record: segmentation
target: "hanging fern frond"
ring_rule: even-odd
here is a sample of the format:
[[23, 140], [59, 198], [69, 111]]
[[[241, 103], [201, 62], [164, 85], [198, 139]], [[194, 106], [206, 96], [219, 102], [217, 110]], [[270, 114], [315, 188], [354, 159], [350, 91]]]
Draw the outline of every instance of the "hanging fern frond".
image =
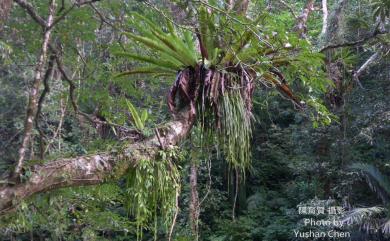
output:
[[362, 176], [364, 176], [369, 186], [382, 200], [386, 205], [389, 202], [390, 196], [390, 182], [389, 178], [381, 173], [378, 168], [371, 164], [359, 163], [354, 163], [349, 167], [353, 170], [359, 171]]
[[385, 23], [385, 19], [390, 17], [390, 1], [388, 0], [373, 0], [372, 3], [371, 2], [373, 8], [374, 18], [380, 17], [381, 21]]
[[385, 234], [390, 234], [390, 219], [389, 219], [383, 224], [381, 230], [382, 228], [382, 233]]
[[143, 235], [145, 228], [154, 232], [154, 240], [157, 240], [158, 226], [157, 228], [158, 218], [161, 218], [163, 222], [163, 227], [167, 230], [174, 220], [174, 215], [178, 212], [176, 198], [180, 191], [180, 176], [179, 169], [173, 163], [174, 159], [179, 157], [177, 150], [161, 151], [159, 160], [141, 160], [136, 167], [127, 174], [126, 181], [126, 191], [128, 196], [127, 205], [127, 211], [135, 218], [137, 241], [143, 240]]
[[235, 90], [227, 93], [221, 97], [220, 105], [222, 120], [222, 127], [220, 130], [220, 142], [224, 144], [222, 149], [226, 157], [228, 162], [234, 169], [237, 168], [244, 174], [246, 169], [250, 168], [251, 158], [251, 149], [250, 144], [252, 136], [252, 126], [251, 122], [252, 116], [251, 112], [247, 110], [245, 102], [239, 90]]
[[353, 209], [353, 210], [346, 214], [346, 215], [342, 220], [342, 222], [348, 225], [354, 225], [358, 226], [364, 231], [369, 232], [373, 230], [378, 230], [381, 228], [382, 224], [382, 218], [386, 211], [386, 209], [382, 207], [376, 206], [372, 207], [360, 208], [357, 208]]

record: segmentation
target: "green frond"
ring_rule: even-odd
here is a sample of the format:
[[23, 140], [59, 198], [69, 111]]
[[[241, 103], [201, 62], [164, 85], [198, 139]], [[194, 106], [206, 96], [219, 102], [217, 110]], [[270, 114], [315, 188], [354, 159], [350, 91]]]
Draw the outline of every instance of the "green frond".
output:
[[[139, 14], [140, 13], [134, 12], [131, 14], [137, 19], [142, 21], [148, 25], [151, 29], [161, 34], [165, 34], [164, 33], [158, 25], [157, 25], [152, 21], [144, 16]], [[137, 30], [142, 30], [142, 28], [140, 29], [138, 28]]]
[[[123, 33], [130, 38], [135, 40], [143, 44], [153, 50], [159, 52], [166, 53], [166, 54], [171, 56], [186, 66], [192, 66], [193, 63], [187, 59], [171, 48], [172, 46], [170, 43], [168, 47], [167, 45], [168, 44], [161, 40], [163, 39], [166, 41], [164, 37], [158, 38], [157, 40], [139, 36], [135, 34], [126, 32], [127, 33]], [[158, 32], [153, 32], [156, 33]], [[160, 36], [162, 35], [157, 35]]]
[[177, 34], [173, 25], [171, 21], [167, 20], [167, 26], [169, 33], [173, 36], [177, 37]]
[[365, 231], [369, 231], [373, 229], [377, 230], [381, 227], [380, 220], [381, 216], [386, 212], [386, 209], [382, 207], [374, 206], [375, 207], [360, 208], [356, 208], [351, 211], [348, 213], [346, 215], [342, 220], [342, 222], [348, 225], [358, 225], [362, 227]]
[[161, 73], [170, 74], [175, 74], [176, 72], [172, 70], [157, 67], [153, 67], [150, 66], [146, 67], [141, 67], [135, 68], [131, 70], [120, 73], [114, 76], [114, 78], [122, 77], [124, 76], [138, 74], [163, 74]]
[[199, 23], [200, 27], [199, 28], [200, 34], [204, 48], [206, 49], [208, 56], [208, 58], [210, 61], [212, 52], [214, 52], [215, 44], [214, 37], [213, 37], [215, 33], [214, 22], [211, 18], [210, 14], [209, 14], [204, 6], [201, 6], [199, 10]]
[[153, 50], [156, 51], [167, 52], [166, 47], [161, 44], [150, 38], [142, 37], [133, 33], [125, 32], [123, 34], [130, 38], [139, 42]]
[[185, 41], [186, 45], [190, 52], [195, 54], [196, 56], [197, 52], [195, 48], [194, 41], [192, 34], [193, 33], [187, 30], [185, 30], [184, 32], [183, 30], [183, 34]]
[[129, 111], [131, 114], [132, 118], [134, 122], [134, 124], [137, 129], [142, 131], [144, 128], [144, 123], [141, 118], [133, 104], [128, 100], [126, 98], [126, 103]]
[[353, 170], [360, 171], [366, 178], [366, 180], [370, 188], [381, 197], [384, 202], [388, 202], [388, 200], [390, 196], [390, 182], [389, 178], [381, 173], [380, 170], [373, 165], [369, 164], [361, 163], [354, 163], [349, 167]]
[[[251, 40], [254, 35], [254, 33], [256, 30], [249, 29], [249, 26], [242, 34], [240, 39], [239, 39], [234, 43], [232, 48], [228, 50], [226, 54], [222, 60], [221, 63], [228, 63], [234, 60], [235, 56], [236, 56], [243, 50], [246, 45], [250, 43]], [[261, 15], [259, 15], [253, 22], [252, 24], [255, 25], [261, 20]]]
[[148, 118], [148, 113], [146, 109], [144, 109], [141, 114], [141, 119], [143, 123], [147, 123], [146, 122]]
[[390, 234], [390, 219], [389, 219], [383, 224], [382, 229], [382, 233], [386, 234]]
[[145, 56], [138, 55], [129, 53], [121, 52], [115, 52], [114, 55], [124, 57], [130, 58], [136, 60], [143, 62], [149, 63], [163, 68], [166, 68], [174, 70], [178, 70], [182, 68], [182, 66], [163, 59], [157, 59]]
[[220, 134], [221, 142], [223, 145], [223, 151], [229, 163], [233, 168], [238, 168], [245, 175], [245, 170], [249, 168], [251, 160], [250, 142], [252, 135], [251, 117], [246, 108], [245, 103], [241, 95], [240, 91], [232, 91], [231, 93], [227, 93], [221, 97], [222, 99], [221, 103], [222, 121], [222, 133]]
[[163, 59], [172, 63], [178, 66], [184, 66], [184, 64], [180, 61], [175, 58], [172, 55], [162, 52], [159, 53], [161, 59]]
[[170, 54], [183, 63], [187, 66], [194, 66], [196, 63], [196, 57], [197, 56], [192, 53], [190, 53], [187, 47], [182, 41], [182, 40], [177, 38], [172, 35], [162, 35], [156, 32], [153, 32], [154, 35], [166, 46], [171, 50]]

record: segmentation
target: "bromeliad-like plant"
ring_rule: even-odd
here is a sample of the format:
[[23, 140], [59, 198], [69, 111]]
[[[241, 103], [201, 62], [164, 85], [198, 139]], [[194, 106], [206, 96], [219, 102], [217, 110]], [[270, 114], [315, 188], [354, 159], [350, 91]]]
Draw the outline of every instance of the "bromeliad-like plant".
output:
[[[269, 87], [274, 87], [285, 97], [292, 101], [297, 108], [304, 109], [305, 103], [295, 96], [287, 84], [287, 80], [281, 70], [286, 71], [291, 80], [299, 79], [302, 83], [310, 85], [309, 94], [319, 90], [325, 90], [327, 82], [319, 69], [322, 62], [321, 55], [312, 53], [308, 44], [305, 40], [299, 40], [296, 36], [286, 34], [284, 30], [277, 32], [278, 24], [269, 19], [268, 14], [260, 14], [255, 20], [245, 17], [223, 12], [218, 6], [202, 5], [198, 9], [198, 26], [192, 29], [180, 27], [176, 28], [169, 19], [166, 27], [162, 28], [149, 19], [134, 12], [134, 32], [125, 32], [124, 35], [151, 50], [155, 56], [151, 57], [127, 52], [115, 53], [119, 56], [130, 58], [149, 65], [132, 69], [117, 76], [136, 74], [176, 75], [176, 79], [168, 95], [168, 106], [171, 112], [175, 113], [185, 106], [189, 106], [192, 115], [202, 129], [202, 139], [207, 140], [217, 141], [231, 167], [239, 169], [244, 172], [250, 165], [250, 147], [252, 119], [252, 97], [256, 83], [261, 83]], [[320, 108], [322, 107], [311, 95], [307, 103]]]

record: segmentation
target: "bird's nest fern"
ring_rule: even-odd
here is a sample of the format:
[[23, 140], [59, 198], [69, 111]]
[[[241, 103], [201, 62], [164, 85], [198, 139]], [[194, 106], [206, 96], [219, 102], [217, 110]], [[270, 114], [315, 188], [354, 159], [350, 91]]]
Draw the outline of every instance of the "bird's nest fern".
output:
[[[308, 60], [312, 63], [319, 62], [321, 57], [315, 54], [311, 55], [306, 45], [296, 40], [298, 46], [292, 46], [282, 42], [289, 38], [283, 35], [277, 36], [272, 32], [266, 32], [259, 27], [264, 18], [263, 14], [254, 20], [241, 16], [232, 22], [232, 16], [217, 14], [201, 6], [198, 10], [198, 25], [190, 31], [186, 28], [180, 28], [179, 32], [170, 20], [164, 27], [136, 13], [133, 14], [135, 31], [124, 33], [127, 37], [151, 50], [155, 57], [125, 52], [115, 54], [133, 59], [149, 65], [143, 67], [135, 68], [117, 75], [122, 76], [132, 74], [176, 75], [176, 79], [168, 95], [168, 105], [171, 112], [175, 113], [183, 107], [190, 107], [191, 114], [201, 128], [203, 135], [210, 134], [218, 143], [231, 167], [244, 171], [250, 164], [251, 116], [252, 100], [255, 82], [264, 84], [269, 87], [273, 87], [290, 100], [299, 108], [303, 108], [304, 104], [296, 97], [288, 86], [280, 68], [291, 65], [296, 72], [296, 78], [311, 80], [303, 75], [315, 75], [319, 67], [309, 65]], [[323, 84], [318, 79], [312, 86], [324, 89]], [[263, 39], [274, 37], [274, 46]], [[296, 65], [302, 63], [301, 67]]]
[[[149, 55], [141, 55], [130, 52], [114, 53], [118, 56], [126, 57], [146, 65], [131, 69], [116, 75], [121, 76], [136, 74], [168, 75], [176, 78], [168, 94], [168, 106], [173, 115], [184, 108], [189, 108], [190, 113], [201, 131], [201, 140], [216, 143], [231, 167], [244, 173], [250, 166], [251, 154], [250, 145], [252, 134], [252, 100], [255, 83], [261, 83], [268, 87], [273, 87], [290, 100], [299, 108], [303, 108], [304, 104], [296, 97], [288, 86], [281, 69], [291, 67], [289, 76], [309, 82], [315, 78], [316, 82], [307, 83], [314, 89], [326, 89], [317, 74], [321, 60], [321, 55], [311, 54], [306, 45], [295, 39], [296, 46], [292, 46], [283, 42], [287, 39], [283, 34], [275, 35], [273, 30], [260, 29], [260, 23], [265, 18], [261, 14], [255, 21], [241, 15], [232, 22], [232, 15], [217, 14], [201, 6], [198, 10], [198, 26], [191, 31], [186, 28], [180, 28], [179, 32], [169, 20], [165, 28], [136, 13], [132, 14], [134, 31], [122, 33], [135, 42], [140, 44], [150, 51]], [[267, 38], [274, 39], [274, 46], [263, 39]]]

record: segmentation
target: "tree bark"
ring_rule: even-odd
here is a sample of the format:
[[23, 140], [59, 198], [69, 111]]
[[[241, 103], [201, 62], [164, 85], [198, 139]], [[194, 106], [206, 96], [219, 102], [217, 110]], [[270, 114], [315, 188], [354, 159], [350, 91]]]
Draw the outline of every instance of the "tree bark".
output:
[[295, 27], [295, 32], [296, 30], [301, 38], [306, 38], [307, 28], [307, 24], [308, 18], [310, 14], [314, 9], [314, 0], [308, 0], [306, 3], [304, 8], [301, 13], [298, 17], [296, 26]]
[[353, 79], [359, 86], [360, 87], [364, 89], [364, 88], [359, 79], [360, 76], [373, 64], [379, 59], [380, 55], [380, 53], [379, 52], [375, 52], [372, 56], [370, 56], [358, 70], [353, 73]]
[[0, 3], [0, 32], [6, 21], [10, 11], [12, 7], [12, 0], [1, 0]]
[[348, 3], [348, 0], [339, 0], [336, 4], [332, 11], [329, 15], [327, 20], [328, 22], [327, 27], [325, 31], [324, 40], [325, 43], [330, 43], [335, 42], [339, 38], [338, 33], [342, 22], [343, 14], [342, 14], [344, 10]]
[[14, 0], [19, 6], [26, 10], [28, 14], [32, 17], [34, 21], [38, 23], [40, 26], [44, 28], [48, 26], [45, 20], [40, 16], [39, 16], [34, 8], [30, 3], [25, 0]]
[[326, 31], [328, 23], [328, 13], [327, 0], [322, 0], [322, 5], [323, 17], [323, 21], [321, 35], [325, 35], [326, 33]]
[[[52, 24], [53, 20], [55, 11], [55, 0], [52, 0], [50, 4], [49, 11], [49, 15], [46, 22], [44, 28], [43, 26], [44, 31], [42, 45], [41, 50], [38, 61], [36, 65], [34, 80], [29, 95], [29, 99], [25, 121], [24, 128], [24, 132], [21, 146], [19, 149], [19, 155], [15, 169], [15, 176], [20, 175], [26, 155], [27, 150], [30, 143], [33, 127], [35, 120], [38, 107], [38, 102], [39, 90], [44, 74], [44, 67], [46, 62], [47, 56], [47, 52], [50, 39], [51, 35], [51, 29], [47, 28]], [[26, 3], [23, 1], [18, 1], [19, 4]]]
[[102, 183], [109, 180], [113, 180], [117, 179], [127, 172], [129, 168], [134, 168], [141, 159], [153, 159], [158, 157], [162, 142], [165, 147], [169, 148], [183, 140], [191, 130], [194, 120], [190, 110], [186, 109], [177, 114], [174, 121], [167, 124], [163, 127], [159, 128], [160, 137], [154, 136], [148, 139], [139, 141], [134, 143], [127, 143], [118, 151], [106, 152], [71, 158], [57, 159], [46, 164], [33, 166], [31, 169], [31, 174], [27, 181], [15, 184], [4, 184], [0, 189], [0, 215], [13, 210], [23, 200], [37, 193], [43, 192], [64, 187], [90, 185]]
[[190, 180], [191, 198], [189, 207], [190, 213], [191, 230], [196, 241], [199, 240], [199, 224], [198, 226], [199, 218], [199, 197], [197, 184], [197, 175], [198, 169], [197, 165], [196, 160], [192, 159], [191, 161], [190, 172]]
[[241, 15], [245, 15], [248, 9], [249, 4], [249, 0], [237, 0], [235, 1], [231, 1], [233, 6], [233, 12], [234, 10], [237, 14]]

